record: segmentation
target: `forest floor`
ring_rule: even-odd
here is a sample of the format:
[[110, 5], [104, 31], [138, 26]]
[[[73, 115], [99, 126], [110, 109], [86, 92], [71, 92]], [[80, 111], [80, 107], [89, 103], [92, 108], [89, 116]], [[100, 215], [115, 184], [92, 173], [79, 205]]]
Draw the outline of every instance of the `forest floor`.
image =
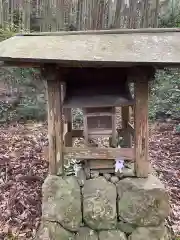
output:
[[[0, 240], [13, 239], [23, 240], [26, 239], [32, 239], [35, 234], [40, 222], [41, 214], [41, 186], [48, 172], [48, 162], [47, 151], [43, 150], [47, 148], [48, 144], [47, 135], [47, 126], [44, 124], [30, 123], [23, 125], [18, 125], [2, 126], [0, 130], [0, 189], [1, 193], [0, 198]], [[159, 177], [165, 185], [170, 197], [171, 209], [171, 213], [169, 217], [168, 222], [172, 227], [176, 234], [180, 234], [180, 148], [180, 135], [174, 133], [174, 126], [171, 124], [159, 124], [150, 132], [150, 153], [151, 161], [155, 170], [157, 171]]]

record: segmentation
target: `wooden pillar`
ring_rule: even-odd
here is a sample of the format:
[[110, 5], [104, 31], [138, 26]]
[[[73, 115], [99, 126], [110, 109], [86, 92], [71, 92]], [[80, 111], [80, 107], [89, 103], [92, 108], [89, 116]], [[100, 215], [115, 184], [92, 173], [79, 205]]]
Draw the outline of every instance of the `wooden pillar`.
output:
[[136, 78], [135, 86], [135, 90], [134, 88], [135, 94], [134, 122], [135, 130], [135, 166], [136, 176], [139, 177], [147, 177], [149, 172], [149, 168], [148, 149], [148, 78], [142, 75], [141, 74], [141, 78], [137, 79]]
[[122, 119], [122, 124], [124, 143], [125, 147], [131, 147], [132, 145], [132, 141], [130, 132], [128, 130], [128, 124], [130, 120], [130, 107], [128, 106], [123, 106], [121, 111]]
[[[58, 173], [61, 175], [64, 173], [63, 148], [63, 113], [62, 98], [61, 83], [62, 85], [61, 79], [62, 81], [61, 77], [58, 73], [57, 75], [56, 69], [51, 69], [46, 77], [47, 81], [47, 85], [48, 107], [48, 128], [49, 150], [49, 173], [55, 175]], [[48, 75], [50, 74], [51, 76]]]
[[112, 112], [112, 139], [111, 144], [113, 147], [117, 147], [117, 141], [116, 126], [116, 109], [117, 108], [113, 107]]
[[64, 130], [64, 136], [65, 146], [70, 147], [72, 147], [73, 143], [72, 138], [72, 122], [71, 109], [67, 108], [69, 109], [64, 109], [64, 113], [65, 119], [64, 128], [65, 132]]
[[85, 144], [88, 146], [89, 144], [89, 139], [88, 128], [87, 117], [87, 113], [86, 109], [83, 109], [83, 115], [84, 129], [83, 133], [84, 137]]

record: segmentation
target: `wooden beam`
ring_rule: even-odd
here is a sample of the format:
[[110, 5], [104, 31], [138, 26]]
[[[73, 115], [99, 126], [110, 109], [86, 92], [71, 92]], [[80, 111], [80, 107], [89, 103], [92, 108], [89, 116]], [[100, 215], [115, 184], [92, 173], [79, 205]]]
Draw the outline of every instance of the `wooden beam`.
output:
[[0, 63], [0, 67], [13, 67], [28, 68], [40, 68], [44, 65], [42, 63], [28, 62], [12, 61], [5, 61]]
[[112, 112], [113, 112], [112, 119], [112, 139], [110, 144], [109, 142], [110, 147], [117, 147], [117, 142], [116, 127], [116, 109], [117, 108], [113, 107]]
[[95, 159], [97, 160], [90, 160], [88, 161], [90, 169], [114, 169], [115, 167], [115, 161], [113, 160], [103, 161], [105, 160], [101, 160]]
[[[73, 142], [72, 141], [72, 120], [71, 113], [71, 109], [64, 109], [64, 113], [65, 119], [64, 128], [66, 129], [66, 133], [64, 137], [65, 139], [65, 145], [71, 147], [72, 147]], [[63, 93], [65, 96], [64, 90]], [[64, 98], [63, 99], [64, 101]]]
[[[83, 131], [84, 130], [76, 129], [72, 129], [72, 133], [71, 131], [72, 135], [72, 138], [84, 138]], [[128, 125], [129, 131], [134, 137], [134, 128], [129, 122]], [[123, 133], [120, 132], [123, 132], [123, 129], [117, 129], [116, 132], [117, 130], [118, 134], [122, 136]]]
[[83, 130], [78, 130], [72, 129], [72, 137], [75, 138], [82, 138], [85, 136], [83, 134]]
[[91, 174], [98, 171], [100, 173], [98, 174], [103, 174], [107, 173], [110, 174], [114, 174], [115, 173], [115, 169], [113, 168], [108, 168], [110, 169], [106, 168], [108, 169], [104, 168], [106, 169], [90, 169], [90, 172]]
[[148, 149], [148, 84], [147, 77], [143, 74], [142, 73], [141, 79], [136, 79], [135, 86], [135, 110], [134, 114], [135, 128], [135, 166], [136, 176], [139, 177], [147, 177], [148, 175], [149, 170]]
[[100, 159], [104, 160], [115, 159], [119, 157], [121, 157], [125, 159], [133, 161], [135, 157], [134, 154], [134, 149], [132, 148], [100, 148], [88, 147], [84, 148], [74, 147], [64, 147], [63, 151], [66, 156], [72, 158], [76, 158], [80, 160], [89, 159]]
[[[48, 79], [48, 75], [47, 78], [47, 84], [48, 106], [48, 127], [49, 149], [49, 170], [50, 174], [56, 175], [58, 171], [58, 173], [63, 174], [64, 169], [63, 166], [64, 165], [63, 158], [63, 116], [62, 118], [63, 113], [62, 109], [61, 84], [61, 79], [60, 74], [57, 74], [55, 68], [53, 72], [48, 72], [53, 76], [50, 76], [51, 80], [49, 82]], [[54, 78], [53, 82], [52, 78]]]
[[125, 146], [126, 147], [131, 147], [132, 145], [132, 141], [130, 133], [128, 130], [128, 123], [130, 119], [130, 111], [129, 106], [124, 107], [120, 108], [122, 109], [122, 127], [124, 130], [123, 138]]
[[132, 136], [133, 138], [135, 134], [135, 131], [133, 125], [128, 122], [128, 126], [127, 127], [129, 132]]
[[[64, 134], [64, 139], [66, 148], [67, 147], [72, 147], [72, 139], [75, 138], [84, 138], [84, 135], [83, 130], [78, 130], [72, 129], [71, 132], [70, 132], [66, 130]], [[64, 126], [67, 130], [67, 125], [65, 124], [64, 125]]]
[[102, 30], [97, 30], [79, 31], [69, 31], [51, 32], [43, 32], [25, 33], [19, 33], [15, 36], [57, 36], [74, 35], [85, 35], [92, 34], [96, 35], [107, 34], [119, 34], [138, 33], [157, 33], [180, 32], [180, 29], [178, 28], [141, 28], [139, 29], [120, 29]]
[[66, 134], [64, 136], [64, 145], [67, 147], [72, 147], [73, 144], [72, 139], [72, 132], [66, 132]]
[[89, 141], [88, 126], [87, 119], [86, 110], [87, 109], [83, 108], [83, 117], [84, 129], [83, 133], [86, 146], [87, 145], [89, 145]]

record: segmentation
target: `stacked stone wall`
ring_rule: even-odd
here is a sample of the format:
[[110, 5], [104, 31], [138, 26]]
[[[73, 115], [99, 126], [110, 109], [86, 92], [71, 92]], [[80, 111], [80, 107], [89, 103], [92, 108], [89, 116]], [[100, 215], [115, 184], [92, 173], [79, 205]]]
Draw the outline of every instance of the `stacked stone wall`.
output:
[[64, 177], [54, 176], [48, 176], [43, 185], [42, 218], [42, 222], [36, 238], [38, 240], [120, 240], [170, 240], [171, 238], [168, 233], [167, 229], [165, 225], [165, 220], [169, 213], [169, 205], [168, 196], [161, 182], [155, 176], [149, 175], [148, 179], [126, 178], [114, 183], [108, 181], [104, 176], [98, 176], [92, 179], [81, 181], [75, 176]]

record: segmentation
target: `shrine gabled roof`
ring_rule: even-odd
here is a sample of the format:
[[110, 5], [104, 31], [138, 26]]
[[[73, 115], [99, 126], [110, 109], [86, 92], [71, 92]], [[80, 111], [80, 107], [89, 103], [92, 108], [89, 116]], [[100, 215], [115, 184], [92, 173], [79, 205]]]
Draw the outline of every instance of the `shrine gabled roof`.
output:
[[0, 61], [12, 61], [16, 62], [20, 61], [31, 62], [38, 62], [42, 63], [47, 62], [74, 64], [72, 63], [90, 63], [93, 67], [96, 63], [107, 64], [117, 63], [148, 64], [156, 64], [167, 65], [180, 64], [180, 29], [134, 29], [136, 30], [128, 29], [120, 30], [85, 31], [73, 32], [38, 33], [28, 34], [18, 34], [0, 43]]

